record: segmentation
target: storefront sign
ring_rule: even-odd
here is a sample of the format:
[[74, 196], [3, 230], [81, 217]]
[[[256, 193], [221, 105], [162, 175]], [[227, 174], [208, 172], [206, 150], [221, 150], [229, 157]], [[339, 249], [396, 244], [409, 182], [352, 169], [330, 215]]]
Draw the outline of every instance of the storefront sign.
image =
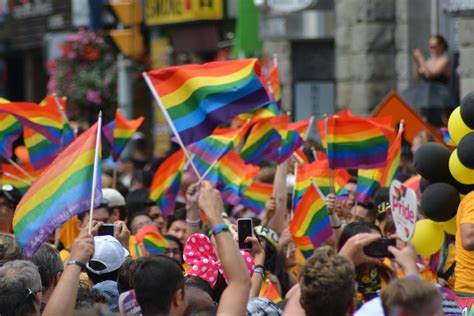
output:
[[417, 218], [417, 199], [415, 191], [405, 186], [397, 180], [394, 180], [390, 187], [390, 193], [391, 213], [396, 227], [396, 231], [402, 240], [406, 241], [410, 240], [413, 235]]
[[202, 20], [216, 20], [223, 19], [223, 0], [145, 0], [144, 12], [145, 16], [145, 24], [150, 25], [158, 25], [179, 23]]

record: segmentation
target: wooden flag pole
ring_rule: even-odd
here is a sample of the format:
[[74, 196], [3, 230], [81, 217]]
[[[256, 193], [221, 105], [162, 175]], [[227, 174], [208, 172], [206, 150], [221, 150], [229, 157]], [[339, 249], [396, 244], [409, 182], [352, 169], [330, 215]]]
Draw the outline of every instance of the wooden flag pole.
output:
[[323, 116], [324, 121], [324, 125], [326, 142], [326, 153], [328, 160], [328, 174], [330, 186], [330, 193], [333, 194], [334, 194], [334, 178], [333, 171], [330, 167], [329, 162], [330, 162], [329, 155], [329, 151], [328, 132], [328, 117], [325, 113]]
[[100, 110], [98, 118], [98, 123], [96, 141], [94, 159], [93, 175], [92, 182], [92, 187], [90, 207], [89, 226], [89, 234], [91, 234], [92, 226], [92, 222], [94, 206], [95, 195], [97, 179], [97, 173], [99, 161], [100, 146], [101, 140], [102, 118], [102, 113]]
[[313, 157], [314, 161], [317, 161], [318, 160], [317, 153], [317, 152], [314, 146], [313, 147], [312, 145], [311, 150]]
[[116, 165], [113, 169], [112, 180], [112, 188], [115, 189], [117, 188], [117, 168]]
[[326, 197], [320, 189], [319, 187], [314, 181], [313, 176], [312, 178], [311, 176], [310, 181], [313, 187], [317, 190], [321, 197], [324, 197], [322, 198], [326, 199]]
[[11, 164], [23, 174], [27, 177], [32, 181], [35, 179], [25, 170], [18, 164], [10, 158], [7, 161]]
[[309, 136], [310, 131], [311, 133], [312, 126], [314, 122], [314, 115], [311, 115], [310, 117], [308, 126], [305, 134], [303, 140], [306, 142]]
[[290, 214], [291, 220], [293, 218], [295, 205], [294, 206], [295, 197], [297, 178], [297, 169], [298, 163], [295, 162], [294, 167], [294, 182], [292, 191], [292, 195], [291, 208]]
[[166, 109], [166, 108], [162, 102], [160, 97], [157, 92], [154, 88], [152, 83], [146, 72], [142, 73], [142, 74], [148, 86], [161, 110], [166, 118], [171, 129], [176, 137], [176, 138], [191, 166], [199, 179], [201, 176], [198, 170], [193, 162], [189, 153], [184, 145], [180, 136], [175, 127], [173, 122]]

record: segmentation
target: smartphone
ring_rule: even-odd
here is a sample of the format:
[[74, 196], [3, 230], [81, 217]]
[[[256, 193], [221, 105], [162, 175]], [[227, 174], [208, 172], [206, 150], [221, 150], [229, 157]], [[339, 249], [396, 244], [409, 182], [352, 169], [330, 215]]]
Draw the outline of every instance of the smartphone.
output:
[[251, 218], [242, 218], [238, 220], [237, 224], [238, 228], [238, 239], [239, 247], [240, 249], [249, 250], [253, 247], [251, 242], [245, 242], [245, 238], [253, 236], [253, 223]]
[[394, 239], [385, 238], [381, 238], [364, 247], [363, 251], [367, 256], [377, 258], [386, 258], [384, 257], [392, 258], [394, 257], [392, 253], [388, 251], [388, 247], [391, 246], [395, 246], [396, 244], [396, 240]]
[[98, 234], [98, 236], [103, 236], [107, 235], [114, 236], [115, 230], [115, 225], [113, 224], [103, 224], [103, 225], [99, 227]]

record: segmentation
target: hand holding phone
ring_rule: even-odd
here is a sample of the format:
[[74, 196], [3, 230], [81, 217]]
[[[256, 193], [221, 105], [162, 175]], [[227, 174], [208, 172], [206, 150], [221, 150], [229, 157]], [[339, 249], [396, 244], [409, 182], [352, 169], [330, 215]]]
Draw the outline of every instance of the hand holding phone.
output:
[[394, 256], [388, 249], [389, 246], [395, 246], [396, 244], [396, 240], [394, 239], [384, 238], [380, 238], [371, 243], [362, 249], [367, 256], [375, 258], [383, 258], [387, 257], [390, 258], [394, 258]]
[[238, 238], [239, 248], [241, 249], [248, 250], [252, 249], [252, 243], [250, 242], [245, 242], [245, 238], [253, 236], [253, 223], [251, 218], [240, 218], [242, 219], [238, 219]]

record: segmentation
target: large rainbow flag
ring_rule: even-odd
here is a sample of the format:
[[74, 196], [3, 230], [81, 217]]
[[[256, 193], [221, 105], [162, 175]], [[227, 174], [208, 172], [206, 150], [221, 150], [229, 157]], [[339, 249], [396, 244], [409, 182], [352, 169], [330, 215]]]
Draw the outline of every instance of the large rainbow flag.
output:
[[303, 197], [297, 206], [290, 224], [290, 230], [293, 236], [297, 238], [308, 236], [313, 244], [314, 248], [316, 248], [332, 235], [332, 230], [324, 198], [312, 184], [306, 191]]
[[134, 120], [127, 120], [121, 112], [117, 111], [114, 119], [108, 124], [103, 127], [103, 131], [104, 135], [109, 143], [112, 147], [112, 155], [113, 161], [117, 161], [120, 155], [126, 146], [131, 137], [142, 124], [144, 120], [144, 116]]
[[188, 65], [171, 67], [159, 70], [154, 70], [143, 74], [145, 78], [155, 96], [161, 99], [160, 105], [168, 120], [175, 128], [184, 145], [193, 143], [211, 134], [218, 125], [229, 120], [237, 115], [263, 106], [269, 103], [270, 99], [258, 75], [260, 70], [258, 59], [242, 59], [229, 61], [213, 62], [200, 65]]
[[[61, 153], [47, 169], [39, 176], [26, 193], [17, 207], [13, 220], [13, 229], [17, 240], [28, 256], [32, 256], [43, 242], [61, 225], [76, 214], [89, 210], [91, 201], [91, 196], [95, 155], [95, 149], [98, 126], [97, 122], [79, 137]], [[98, 206], [102, 198], [100, 159], [97, 168], [97, 184], [95, 190], [94, 206]]]
[[390, 139], [391, 135], [386, 134], [384, 129], [369, 119], [358, 117], [344, 117], [332, 116], [327, 119], [327, 150], [330, 169], [371, 169], [384, 167], [386, 162]]
[[165, 218], [173, 212], [176, 202], [176, 198], [179, 192], [183, 170], [186, 162], [186, 158], [184, 152], [180, 149], [164, 161], [157, 170], [154, 176], [150, 189], [150, 199], [154, 201], [160, 208]]
[[259, 182], [253, 182], [243, 193], [242, 200], [241, 198], [240, 204], [248, 208], [257, 214], [260, 214], [264, 210], [266, 201], [270, 199], [273, 193], [273, 185], [271, 184]]

